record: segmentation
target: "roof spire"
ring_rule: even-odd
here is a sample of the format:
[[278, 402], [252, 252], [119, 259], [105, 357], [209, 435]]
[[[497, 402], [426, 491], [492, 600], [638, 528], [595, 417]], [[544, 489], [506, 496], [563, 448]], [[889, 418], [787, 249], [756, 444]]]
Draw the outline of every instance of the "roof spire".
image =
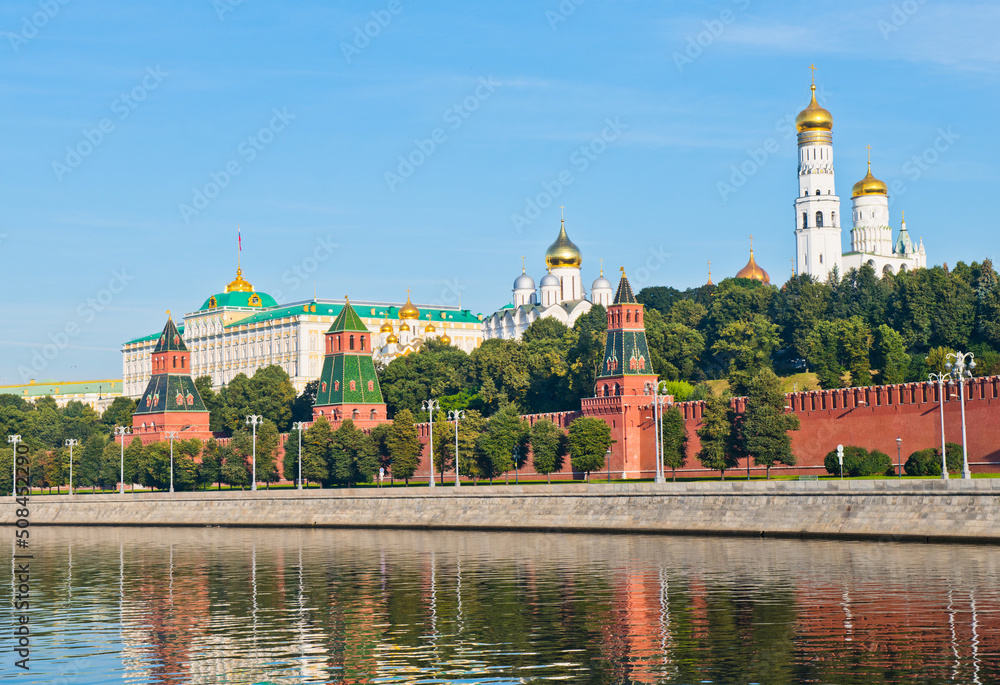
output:
[[171, 312], [169, 309], [165, 311], [168, 317], [168, 320], [172, 320]]
[[522, 274], [526, 273], [525, 266], [525, 256], [522, 255]]
[[600, 276], [603, 277], [603, 258], [602, 258], [598, 261], [600, 261]]
[[712, 281], [711, 270], [711, 260], [708, 260], [707, 264], [708, 266], [708, 281], [706, 285], [715, 285]]

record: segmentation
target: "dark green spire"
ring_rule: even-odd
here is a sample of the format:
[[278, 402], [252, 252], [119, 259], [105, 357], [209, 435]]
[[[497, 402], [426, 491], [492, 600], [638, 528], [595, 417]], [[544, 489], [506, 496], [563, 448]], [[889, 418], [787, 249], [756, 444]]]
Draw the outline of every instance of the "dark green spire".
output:
[[624, 272], [624, 267], [622, 267], [622, 276], [614, 299], [613, 304], [637, 304], [637, 303], [630, 285]]
[[186, 352], [188, 349], [171, 317], [168, 320], [163, 330], [153, 351], [153, 355], [160, 352], [177, 351], [181, 351]]

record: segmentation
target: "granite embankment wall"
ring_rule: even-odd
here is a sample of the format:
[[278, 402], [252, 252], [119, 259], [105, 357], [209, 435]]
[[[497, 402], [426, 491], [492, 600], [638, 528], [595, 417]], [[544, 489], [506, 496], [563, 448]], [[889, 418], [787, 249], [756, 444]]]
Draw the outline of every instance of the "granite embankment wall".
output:
[[[117, 495], [33, 496], [30, 502], [31, 525], [339, 527], [577, 531], [620, 533], [670, 533], [978, 541], [1000, 543], [1000, 479], [948, 480], [788, 481], [580, 484], [444, 488], [278, 491]], [[0, 510], [0, 523], [13, 525], [16, 508], [9, 500]]]

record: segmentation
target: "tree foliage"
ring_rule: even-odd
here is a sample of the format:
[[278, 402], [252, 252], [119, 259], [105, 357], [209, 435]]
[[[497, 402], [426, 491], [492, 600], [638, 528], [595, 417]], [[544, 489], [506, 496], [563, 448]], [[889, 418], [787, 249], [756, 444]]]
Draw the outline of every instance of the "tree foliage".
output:
[[615, 440], [611, 438], [610, 426], [599, 419], [588, 417], [581, 417], [574, 420], [570, 425], [568, 436], [568, 449], [574, 470], [584, 472], [589, 482], [591, 472], [600, 470], [606, 464], [607, 454]]
[[744, 451], [753, 457], [755, 466], [764, 466], [767, 470], [767, 479], [770, 479], [770, 470], [776, 464], [791, 466], [797, 463], [791, 448], [790, 431], [799, 429], [800, 420], [797, 416], [785, 411], [785, 397], [778, 378], [770, 371], [765, 369], [754, 376], [750, 384], [746, 407], [742, 420], [741, 428]]
[[549, 420], [539, 419], [530, 429], [530, 445], [532, 456], [532, 463], [536, 472], [546, 476], [547, 482], [551, 481], [550, 474], [560, 471], [563, 467], [568, 450], [568, 439], [562, 430]]

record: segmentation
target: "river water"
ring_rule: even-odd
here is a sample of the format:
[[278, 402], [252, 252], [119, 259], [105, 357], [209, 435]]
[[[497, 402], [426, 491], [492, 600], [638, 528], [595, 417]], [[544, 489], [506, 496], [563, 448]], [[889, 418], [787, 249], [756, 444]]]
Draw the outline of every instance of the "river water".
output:
[[[561, 681], [576, 683], [1000, 683], [1000, 548], [986, 546], [574, 534], [243, 529], [37, 528], [31, 529], [31, 671], [20, 673], [8, 648], [13, 628], [3, 627], [2, 678], [24, 683], [507, 683]], [[0, 589], [0, 602], [10, 607], [11, 583]]]

